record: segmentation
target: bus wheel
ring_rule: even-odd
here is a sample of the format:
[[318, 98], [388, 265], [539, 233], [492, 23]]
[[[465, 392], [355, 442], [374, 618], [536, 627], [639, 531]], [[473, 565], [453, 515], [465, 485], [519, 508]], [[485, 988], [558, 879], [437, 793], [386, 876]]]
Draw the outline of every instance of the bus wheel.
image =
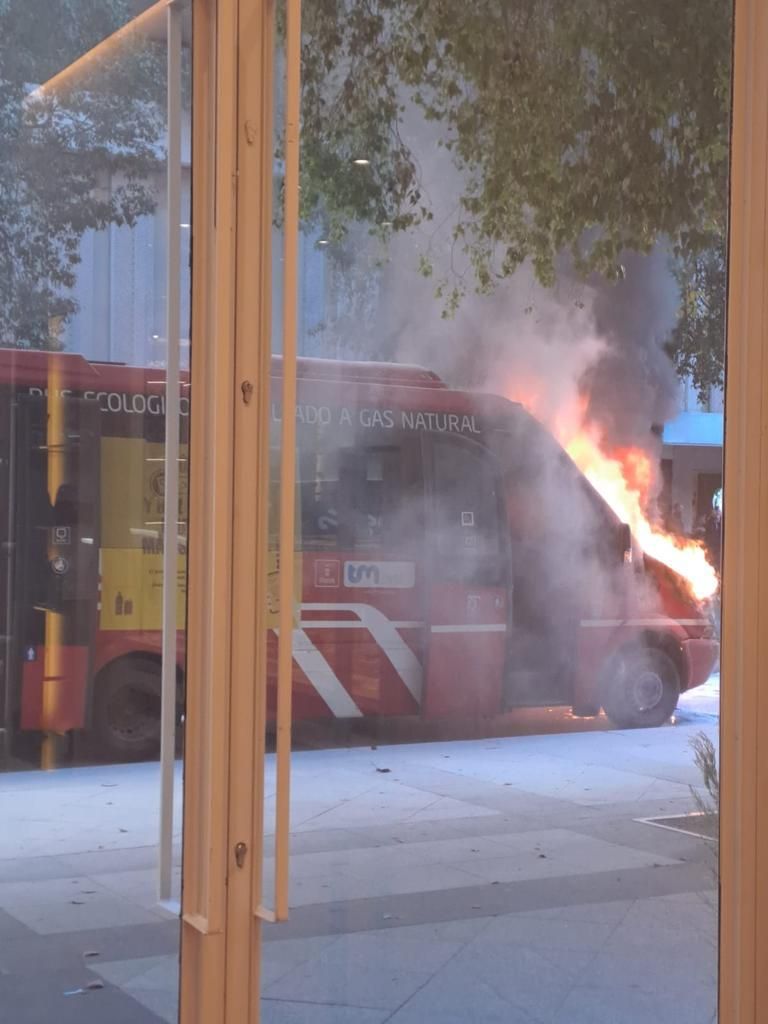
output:
[[655, 727], [667, 722], [676, 708], [680, 692], [680, 677], [674, 662], [664, 651], [654, 646], [624, 652], [613, 661], [604, 681], [603, 696], [603, 706], [607, 715], [615, 725], [622, 728]]
[[160, 741], [161, 687], [160, 662], [144, 657], [127, 657], [113, 663], [100, 673], [94, 684], [94, 707], [92, 723], [92, 733], [101, 753], [117, 760], [144, 760], [158, 757]]

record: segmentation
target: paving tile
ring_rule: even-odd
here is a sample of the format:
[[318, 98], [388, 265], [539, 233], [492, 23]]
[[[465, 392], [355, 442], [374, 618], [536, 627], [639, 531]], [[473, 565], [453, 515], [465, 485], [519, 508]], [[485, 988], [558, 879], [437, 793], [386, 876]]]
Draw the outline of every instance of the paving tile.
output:
[[294, 879], [291, 886], [291, 906], [298, 907], [322, 903], [431, 892], [447, 891], [464, 888], [475, 884], [477, 880], [466, 871], [440, 864], [401, 868], [386, 872], [374, 866], [366, 877], [359, 874], [346, 876], [342, 874], [312, 877], [308, 879]]
[[448, 864], [465, 858], [503, 856], [508, 854], [508, 847], [499, 836], [451, 836], [442, 839], [393, 843], [372, 847], [339, 849], [325, 852], [292, 855], [291, 867], [293, 876], [299, 878], [318, 876], [326, 877], [339, 872], [367, 877], [373, 872], [387, 871], [391, 872], [410, 866], [418, 867], [427, 864]]
[[616, 931], [614, 938], [616, 946], [626, 949], [651, 944], [686, 944], [692, 941], [698, 949], [709, 952], [709, 959], [717, 955], [718, 933], [718, 907], [704, 899], [697, 893], [677, 894], [636, 901]]
[[151, 923], [161, 920], [157, 914], [115, 896], [98, 893], [91, 895], [75, 892], [73, 899], [82, 900], [82, 903], [63, 902], [59, 903], [17, 905], [7, 908], [7, 912], [40, 935], [108, 928], [118, 929], [123, 926]]
[[81, 955], [85, 950], [97, 951], [98, 956], [88, 960], [89, 967], [94, 963], [116, 962], [140, 957], [145, 958], [165, 956], [178, 957], [180, 945], [180, 924], [178, 920], [171, 921], [155, 919], [152, 923], [81, 931], [71, 935], [57, 934], [40, 937], [46, 942], [64, 943], [77, 950]]
[[488, 881], [510, 882], [570, 875], [583, 875], [621, 869], [649, 867], [655, 864], [672, 865], [678, 862], [674, 859], [599, 840], [564, 829], [525, 833], [513, 837], [503, 836], [493, 838], [509, 848], [506, 857], [475, 858], [454, 862], [453, 866]]
[[60, 941], [56, 938], [42, 938], [13, 917], [0, 910], [0, 975], [25, 975], [36, 974], [44, 964], [45, 970], [56, 970], [81, 971], [83, 966], [82, 951], [74, 944]]
[[415, 969], [432, 974], [443, 966], [475, 936], [468, 933], [465, 939], [449, 939], [440, 937], [436, 930], [421, 926], [414, 928], [394, 928], [373, 932], [342, 935], [322, 954], [321, 961], [329, 970], [352, 971], [373, 965], [380, 971], [409, 971]]
[[450, 971], [446, 969], [437, 975], [413, 996], [389, 1018], [387, 1024], [540, 1024], [540, 1019], [531, 1015], [520, 1006], [504, 997], [491, 985], [464, 970], [457, 970], [451, 965]]
[[[101, 873], [93, 877], [106, 892], [110, 892], [141, 906], [149, 908], [158, 908], [158, 873], [156, 865], [151, 868]], [[173, 888], [178, 889], [180, 884], [181, 874], [181, 867], [172, 867], [171, 878]]]
[[[397, 784], [390, 784], [371, 792], [367, 792], [345, 801], [336, 803], [330, 808], [316, 807], [311, 814], [307, 813], [296, 827], [299, 832], [316, 828], [344, 828], [419, 820], [439, 820], [449, 818], [483, 817], [495, 813], [472, 804], [449, 798], [436, 798], [434, 794], [427, 793]], [[293, 784], [299, 806], [302, 800], [300, 786]]]
[[340, 938], [335, 935], [295, 939], [278, 939], [270, 941], [267, 934], [262, 949], [262, 961], [261, 965], [262, 991], [271, 984], [306, 962], [311, 960]]
[[95, 897], [108, 895], [108, 891], [93, 879], [81, 876], [31, 881], [23, 881], [0, 883], [0, 907], [10, 910], [20, 907], [72, 905], [72, 900], [80, 900], [93, 903]]
[[586, 986], [577, 986], [568, 995], [555, 1015], [551, 1018], [552, 1024], [619, 1024], [684, 1024], [704, 1024], [714, 1020], [712, 1010], [716, 1000], [714, 988], [704, 992], [699, 989], [694, 992], [682, 977], [677, 995], [673, 998], [633, 987], [622, 989], [618, 991]]
[[0, 859], [0, 885], [17, 882], [36, 882], [66, 877], [70, 877], [76, 873], [65, 858], [40, 856], [31, 858], [10, 858]]
[[334, 959], [331, 955], [332, 947], [265, 988], [263, 995], [268, 999], [282, 999], [294, 1001], [342, 1005], [374, 1009], [395, 1009], [433, 977], [429, 972], [374, 965], [351, 964], [346, 958]]
[[444, 972], [463, 978], [470, 991], [477, 985], [486, 985], [508, 1002], [537, 1020], [545, 1020], [554, 1013], [595, 957], [595, 951], [587, 947], [581, 949], [518, 945], [487, 941], [485, 931], [452, 960]]
[[129, 984], [125, 989], [126, 995], [130, 997], [151, 1012], [158, 1019], [168, 1024], [177, 1024], [179, 1000], [177, 989], [166, 989], [146, 988]]
[[4, 1020], [10, 1024], [44, 1024], [49, 1021], [58, 1024], [157, 1024], [163, 1019], [149, 1009], [144, 1008], [127, 993], [108, 985], [102, 989], [69, 996], [64, 994], [84, 987], [94, 976], [82, 967], [80, 971], [64, 970], [40, 970], [36, 975], [20, 975], [0, 976], [0, 1004]]
[[538, 917], [532, 914], [506, 914], [491, 922], [474, 944], [473, 948], [493, 944], [511, 949], [515, 946], [547, 951], [571, 950], [575, 951], [600, 950], [611, 939], [617, 927], [614, 922], [576, 920], [554, 915], [547, 917]]
[[[93, 876], [106, 873], [157, 868], [158, 849], [156, 844], [105, 850], [94, 850], [71, 854], [61, 858], [71, 869], [69, 874], [83, 873]], [[174, 856], [175, 862], [180, 863], [180, 854], [177, 850]]]
[[139, 957], [125, 960], [101, 962], [95, 959], [88, 961], [88, 968], [105, 980], [118, 987], [123, 987], [128, 983], [144, 976], [153, 969], [164, 967], [170, 959], [177, 966], [178, 961], [176, 957], [166, 956], [154, 956], [152, 957]]
[[717, 957], [698, 944], [694, 936], [687, 934], [688, 943], [682, 945], [678, 936], [670, 940], [662, 933], [647, 936], [647, 945], [624, 946], [613, 943], [607, 948], [597, 952], [580, 980], [586, 986], [610, 990], [641, 990], [679, 1002], [682, 984], [686, 993], [715, 990], [717, 981]]
[[354, 1007], [266, 999], [261, 1000], [261, 1024], [382, 1024], [390, 1019], [389, 1009], [383, 1011]]

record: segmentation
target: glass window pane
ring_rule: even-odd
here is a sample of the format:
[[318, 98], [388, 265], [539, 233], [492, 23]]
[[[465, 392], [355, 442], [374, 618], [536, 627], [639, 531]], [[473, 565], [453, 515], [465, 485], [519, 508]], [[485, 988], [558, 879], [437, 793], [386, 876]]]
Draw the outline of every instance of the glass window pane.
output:
[[[417, 1022], [714, 1022], [716, 1014], [720, 527], [731, 13], [723, 4], [632, 5], [619, 0], [558, 4], [303, 3], [298, 425], [300, 524], [295, 588], [291, 921], [264, 929], [264, 1017]], [[284, 265], [284, 11], [278, 15], [275, 149], [274, 352], [281, 349]]]
[[[3, 1014], [13, 1020], [69, 1019], [174, 1020], [176, 1015], [181, 823], [181, 764], [184, 705], [188, 426], [189, 419], [190, 83], [191, 10], [186, 4], [11, 2], [0, 7], [0, 536], [0, 784], [3, 824], [0, 834], [0, 944]], [[168, 709], [164, 756], [173, 790], [160, 795], [161, 710]]]

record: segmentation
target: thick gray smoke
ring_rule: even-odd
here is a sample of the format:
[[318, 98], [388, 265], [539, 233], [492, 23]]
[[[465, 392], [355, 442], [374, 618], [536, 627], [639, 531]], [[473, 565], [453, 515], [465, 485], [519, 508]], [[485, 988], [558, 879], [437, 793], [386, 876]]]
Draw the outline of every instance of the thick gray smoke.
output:
[[[563, 258], [556, 288], [542, 289], [526, 264], [511, 278], [498, 281], [493, 295], [482, 296], [475, 293], [472, 266], [453, 238], [464, 183], [448, 152], [437, 144], [442, 129], [410, 107], [402, 131], [419, 165], [423, 195], [434, 219], [406, 233], [393, 235], [386, 248], [355, 230], [341, 261], [336, 290], [343, 293], [353, 282], [360, 301], [360, 279], [365, 280], [364, 300], [345, 318], [343, 301], [332, 332], [339, 355], [422, 363], [442, 374], [450, 383], [517, 395], [521, 384], [539, 383], [537, 411], [546, 422], [579, 395], [586, 401], [587, 420], [598, 426], [609, 447], [633, 444], [654, 451], [653, 429], [675, 413], [678, 388], [674, 366], [662, 347], [674, 322], [678, 298], [667, 255], [661, 245], [648, 256], [626, 253], [618, 282], [578, 280]], [[457, 311], [450, 319], [443, 316], [447, 300], [434, 296], [441, 281], [449, 287], [462, 282], [466, 291]], [[424, 278], [419, 265], [426, 255], [432, 267], [432, 276]]]
[[675, 320], [679, 298], [669, 267], [669, 256], [659, 247], [647, 256], [631, 253], [624, 258], [623, 278], [615, 283], [604, 283], [595, 288], [592, 307], [597, 335], [605, 341], [604, 350], [582, 377], [581, 386], [589, 401], [587, 415], [601, 425], [607, 438], [615, 445], [640, 444], [648, 447], [650, 428], [662, 424], [676, 413], [679, 399], [679, 388], [674, 365], [662, 346]]
[[598, 426], [608, 447], [636, 445], [652, 451], [655, 445], [653, 429], [674, 415], [679, 391], [674, 368], [662, 345], [674, 320], [677, 299], [665, 254], [660, 248], [648, 256], [626, 255], [623, 279], [615, 283], [599, 282], [581, 283], [565, 271], [555, 289], [543, 289], [525, 266], [510, 280], [500, 282], [490, 297], [467, 293], [453, 317], [444, 319], [442, 302], [434, 296], [435, 281], [418, 276], [414, 239], [395, 240], [391, 259], [384, 274], [373, 333], [383, 353], [400, 361], [420, 362], [440, 372], [454, 385], [479, 387], [514, 397], [535, 395], [537, 413], [549, 424], [581, 395], [586, 402], [586, 420]]
[[[653, 428], [674, 414], [677, 387], [674, 368], [662, 345], [674, 321], [677, 296], [664, 251], [660, 247], [649, 255], [627, 254], [618, 283], [579, 280], [563, 258], [555, 288], [543, 289], [527, 264], [485, 296], [474, 292], [472, 266], [453, 240], [462, 183], [448, 153], [435, 145], [437, 125], [413, 123], [409, 140], [420, 164], [424, 196], [435, 218], [417, 229], [391, 237], [386, 245], [357, 228], [350, 235], [342, 259], [336, 261], [336, 308], [315, 351], [337, 357], [417, 363], [439, 373], [449, 384], [523, 400], [553, 433], [562, 438], [590, 425], [606, 451], [629, 445], [643, 447], [657, 463], [660, 441]], [[560, 679], [566, 693], [571, 676], [579, 621], [631, 617], [630, 601], [646, 614], [658, 609], [658, 596], [649, 580], [639, 573], [635, 586], [628, 586], [616, 521], [545, 431], [533, 430], [520, 442], [508, 438], [501, 454], [511, 549], [514, 642], [520, 648], [510, 652], [510, 692], [518, 702], [558, 696], [539, 692], [542, 678]], [[444, 317], [446, 300], [435, 296], [437, 285], [464, 280], [466, 291], [453, 317]], [[420, 272], [424, 255], [433, 267], [431, 277]], [[433, 544], [440, 524], [429, 524]], [[398, 528], [402, 539], [409, 535], [407, 524]]]

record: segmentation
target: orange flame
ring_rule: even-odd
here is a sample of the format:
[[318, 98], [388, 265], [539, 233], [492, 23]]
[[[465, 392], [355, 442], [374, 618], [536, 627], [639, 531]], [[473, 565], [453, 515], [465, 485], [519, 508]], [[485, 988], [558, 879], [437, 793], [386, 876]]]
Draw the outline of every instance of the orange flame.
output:
[[[547, 425], [584, 475], [620, 519], [629, 525], [640, 548], [651, 557], [668, 566], [686, 580], [694, 597], [700, 601], [714, 597], [719, 585], [715, 569], [708, 562], [704, 548], [699, 541], [677, 536], [653, 525], [646, 513], [653, 495], [654, 473], [652, 461], [647, 453], [636, 447], [615, 448], [607, 455], [599, 429], [593, 425], [585, 424], [586, 403], [582, 399], [561, 408], [549, 418]], [[541, 420], [537, 394], [531, 389], [516, 399]]]

